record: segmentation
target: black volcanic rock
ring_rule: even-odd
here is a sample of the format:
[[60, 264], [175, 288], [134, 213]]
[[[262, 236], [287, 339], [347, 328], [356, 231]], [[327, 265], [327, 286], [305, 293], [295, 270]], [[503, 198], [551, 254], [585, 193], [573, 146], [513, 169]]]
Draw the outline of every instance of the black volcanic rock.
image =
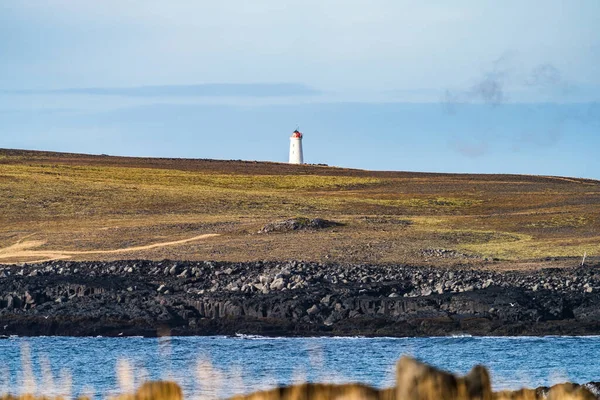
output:
[[258, 233], [285, 232], [300, 230], [316, 230], [328, 228], [330, 227], [341, 226], [342, 224], [338, 222], [317, 218], [312, 219], [299, 217], [271, 223], [264, 226]]
[[168, 331], [178, 335], [205, 335], [242, 333], [268, 335], [355, 335], [378, 336], [423, 336], [465, 333], [477, 335], [575, 335], [600, 334], [600, 267], [552, 269], [524, 272], [499, 273], [469, 269], [443, 269], [426, 267], [321, 264], [298, 262], [263, 262], [239, 263], [163, 261], [135, 261], [75, 262], [58, 261], [26, 266], [0, 266], [0, 335], [137, 335], [152, 336]]

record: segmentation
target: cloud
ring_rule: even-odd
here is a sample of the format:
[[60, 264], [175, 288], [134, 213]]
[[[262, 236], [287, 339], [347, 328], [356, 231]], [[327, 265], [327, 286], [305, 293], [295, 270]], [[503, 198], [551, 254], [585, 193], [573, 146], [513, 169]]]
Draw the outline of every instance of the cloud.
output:
[[442, 97], [441, 101], [445, 109], [449, 113], [454, 114], [457, 110], [459, 105], [462, 101], [460, 97], [460, 94], [455, 91], [449, 90], [451, 89], [446, 89]]
[[480, 102], [494, 106], [501, 104], [507, 100], [504, 88], [512, 73], [511, 66], [513, 57], [512, 53], [506, 52], [497, 59], [493, 61], [490, 69], [484, 72], [482, 76], [476, 79], [475, 83], [465, 90], [456, 90], [446, 89], [443, 98], [447, 110], [451, 112], [456, 111], [456, 106], [461, 103]]
[[272, 97], [295, 96], [311, 96], [318, 95], [322, 92], [305, 85], [289, 83], [261, 83], [237, 84], [206, 84], [184, 85], [167, 85], [124, 87], [120, 88], [114, 87], [104, 87], [70, 88], [53, 90], [33, 91], [14, 91], [10, 93], [23, 94], [55, 94], [78, 95], [116, 96], [139, 97], [210, 97], [214, 96], [251, 97]]
[[504, 101], [505, 97], [503, 89], [504, 83], [502, 79], [497, 74], [493, 73], [487, 75], [483, 80], [472, 87], [468, 94], [469, 97], [479, 99], [488, 104], [497, 105]]
[[529, 75], [524, 82], [526, 86], [531, 87], [540, 91], [550, 92], [554, 91], [562, 96], [573, 93], [576, 88], [572, 83], [566, 81], [562, 75], [561, 71], [557, 67], [550, 63], [544, 63], [538, 65], [530, 71]]
[[495, 106], [505, 103], [510, 99], [506, 89], [508, 87], [519, 90], [525, 89], [543, 96], [552, 91], [557, 91], [561, 94], [567, 94], [573, 87], [564, 79], [560, 70], [551, 63], [541, 63], [530, 69], [518, 68], [513, 53], [506, 52], [500, 57], [492, 62], [490, 66], [480, 77], [476, 78], [474, 83], [464, 89], [454, 90], [446, 89], [442, 97], [446, 110], [450, 112], [455, 112], [458, 105], [475, 102]]
[[497, 105], [505, 101], [506, 97], [504, 90], [504, 87], [511, 74], [511, 69], [510, 65], [513, 57], [511, 53], [506, 52], [497, 59], [493, 61], [491, 70], [487, 71], [479, 81], [472, 86], [466, 93], [467, 98], [471, 100], [480, 100], [487, 104]]
[[[473, 103], [488, 105], [494, 108], [507, 102], [509, 98], [506, 88], [524, 88], [542, 95], [548, 95], [553, 91], [557, 91], [562, 94], [566, 94], [572, 87], [563, 77], [560, 70], [554, 65], [550, 63], [537, 64], [532, 68], [517, 68], [514, 55], [510, 53], [506, 53], [491, 63], [490, 68], [477, 78], [474, 84], [462, 90], [446, 90], [442, 97], [442, 101], [447, 112], [455, 114], [461, 105]], [[520, 124], [523, 128], [523, 132], [515, 137], [512, 144], [513, 151], [519, 151], [532, 148], [543, 149], [555, 146], [561, 139], [566, 124], [570, 121], [578, 120], [583, 123], [588, 123], [593, 120], [594, 108], [590, 106], [586, 113], [567, 111], [557, 114], [552, 114], [530, 107], [521, 115]], [[475, 144], [463, 142], [452, 142], [451, 146], [455, 151], [468, 157], [478, 157], [487, 153], [488, 149], [487, 139], [480, 134], [480, 142]], [[531, 121], [538, 121], [538, 129], [529, 128]], [[483, 123], [492, 127], [494, 123], [489, 120]], [[480, 120], [477, 116], [473, 120]]]
[[526, 84], [530, 86], [541, 86], [543, 87], [556, 85], [562, 83], [562, 77], [560, 71], [553, 65], [549, 63], [544, 63], [546, 64], [541, 64], [532, 69], [529, 76], [526, 81]]

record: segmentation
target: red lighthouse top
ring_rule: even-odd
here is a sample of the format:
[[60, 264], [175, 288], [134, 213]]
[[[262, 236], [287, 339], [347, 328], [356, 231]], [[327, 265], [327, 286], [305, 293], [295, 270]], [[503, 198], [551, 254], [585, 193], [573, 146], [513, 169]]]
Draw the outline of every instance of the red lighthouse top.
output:
[[297, 138], [302, 139], [303, 135], [300, 131], [296, 129], [292, 134], [291, 138]]

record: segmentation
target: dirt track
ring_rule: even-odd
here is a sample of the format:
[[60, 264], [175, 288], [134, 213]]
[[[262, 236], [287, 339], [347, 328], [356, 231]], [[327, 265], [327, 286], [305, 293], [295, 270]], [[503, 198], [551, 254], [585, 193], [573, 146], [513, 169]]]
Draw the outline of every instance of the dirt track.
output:
[[35, 257], [41, 259], [34, 262], [38, 262], [69, 258], [74, 255], [113, 254], [140, 251], [169, 246], [174, 246], [209, 238], [220, 236], [219, 234], [203, 234], [191, 238], [174, 241], [164, 242], [141, 246], [136, 246], [124, 248], [107, 250], [71, 251], [63, 250], [30, 250], [43, 246], [46, 241], [36, 240], [21, 240], [15, 244], [6, 248], [0, 249], [0, 260]]

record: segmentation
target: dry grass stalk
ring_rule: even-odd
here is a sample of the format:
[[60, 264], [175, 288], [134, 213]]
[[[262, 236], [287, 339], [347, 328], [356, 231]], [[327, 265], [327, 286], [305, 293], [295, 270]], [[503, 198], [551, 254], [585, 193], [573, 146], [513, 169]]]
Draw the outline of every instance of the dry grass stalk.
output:
[[406, 400], [492, 400], [491, 380], [487, 371], [483, 366], [475, 366], [470, 373], [463, 377], [459, 377], [419, 362], [412, 358], [404, 356], [398, 363], [397, 367], [396, 398]]
[[[229, 400], [543, 400], [595, 400], [596, 396], [582, 386], [567, 383], [553, 386], [549, 388], [525, 389], [492, 393], [489, 373], [483, 366], [475, 366], [466, 376], [458, 376], [435, 368], [405, 356], [398, 362], [396, 372], [396, 386], [392, 388], [380, 389], [357, 383], [342, 384], [304, 383], [257, 392], [251, 394], [234, 396]], [[133, 376], [129, 364], [120, 363], [118, 370], [122, 375], [119, 379], [124, 394], [112, 398], [111, 400], [183, 400], [183, 392], [177, 383], [169, 381], [146, 382], [137, 391], [133, 392]], [[198, 393], [202, 393], [201, 399], [220, 398], [219, 393], [225, 384], [223, 373], [214, 368], [209, 361], [200, 361], [197, 367]], [[35, 396], [33, 391], [19, 396], [7, 395], [1, 396], [0, 400], [69, 400], [71, 395], [45, 396]], [[35, 387], [35, 380], [25, 374], [23, 389]], [[227, 379], [229, 383], [234, 377], [235, 373], [241, 374], [241, 370], [232, 370]], [[30, 361], [28, 348], [24, 347], [23, 361]], [[71, 389], [68, 379], [63, 378], [63, 382], [67, 383]], [[89, 400], [89, 397], [80, 397], [79, 400]]]

